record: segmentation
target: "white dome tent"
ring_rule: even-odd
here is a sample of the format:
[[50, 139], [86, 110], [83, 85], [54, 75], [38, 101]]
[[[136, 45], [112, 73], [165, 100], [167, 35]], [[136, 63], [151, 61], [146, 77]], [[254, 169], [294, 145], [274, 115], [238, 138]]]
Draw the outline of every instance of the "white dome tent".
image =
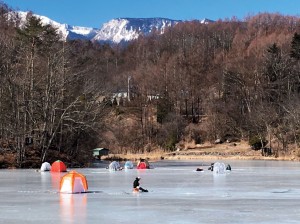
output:
[[110, 163], [108, 168], [109, 168], [110, 171], [116, 171], [121, 170], [121, 168], [119, 162], [115, 161], [114, 161]]
[[45, 162], [43, 163], [42, 164], [40, 170], [41, 172], [50, 171], [51, 170], [51, 166], [50, 163], [46, 162]]

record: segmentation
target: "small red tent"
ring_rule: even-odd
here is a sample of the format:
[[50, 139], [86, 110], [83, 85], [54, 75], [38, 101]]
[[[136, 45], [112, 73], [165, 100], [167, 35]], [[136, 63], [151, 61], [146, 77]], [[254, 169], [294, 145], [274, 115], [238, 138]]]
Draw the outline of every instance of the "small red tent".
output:
[[72, 171], [67, 174], [63, 176], [60, 182], [60, 192], [63, 193], [83, 193], [87, 191], [88, 190], [88, 186], [87, 181], [85, 176], [75, 171]]
[[150, 165], [148, 161], [146, 159], [142, 159], [138, 162], [137, 167], [137, 169], [150, 169]]
[[137, 165], [137, 169], [147, 169], [148, 168], [146, 163], [145, 162], [141, 162]]
[[67, 171], [66, 166], [62, 161], [58, 160], [53, 163], [52, 164], [51, 168], [51, 172], [65, 172]]

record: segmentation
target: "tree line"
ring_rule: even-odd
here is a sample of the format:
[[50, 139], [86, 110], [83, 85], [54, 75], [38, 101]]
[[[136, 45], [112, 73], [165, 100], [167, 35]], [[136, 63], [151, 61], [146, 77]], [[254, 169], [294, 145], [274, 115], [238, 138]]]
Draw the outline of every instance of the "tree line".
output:
[[[242, 21], [236, 19], [222, 20], [207, 24], [202, 24], [198, 21], [182, 22], [171, 28], [167, 29], [162, 36], [154, 31], [150, 35], [142, 36], [126, 45], [111, 45], [79, 40], [63, 41], [54, 28], [49, 25], [42, 25], [41, 20], [28, 13], [24, 27], [20, 25], [20, 17], [3, 3], [0, 12], [0, 148], [16, 152], [16, 163], [21, 167], [29, 159], [28, 151], [35, 152], [41, 162], [47, 160], [50, 152], [54, 150], [65, 154], [70, 158], [84, 161], [90, 159], [92, 147], [103, 146], [109, 148], [116, 152], [127, 152], [150, 151], [157, 148], [173, 151], [181, 141], [193, 141], [197, 143], [219, 139], [226, 140], [239, 140], [244, 139], [270, 146], [275, 149], [277, 154], [289, 152], [298, 148], [300, 117], [299, 102], [300, 80], [300, 22], [298, 17], [264, 13], [246, 18]], [[129, 95], [116, 103], [113, 95], [124, 91]]]

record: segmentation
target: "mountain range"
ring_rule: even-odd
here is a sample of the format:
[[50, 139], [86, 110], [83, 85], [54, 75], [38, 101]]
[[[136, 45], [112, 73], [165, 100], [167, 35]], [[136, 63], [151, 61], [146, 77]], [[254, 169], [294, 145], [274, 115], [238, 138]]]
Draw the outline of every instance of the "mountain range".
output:
[[[41, 19], [41, 22], [44, 26], [49, 24], [56, 28], [58, 32], [61, 36], [63, 40], [73, 40], [78, 39], [94, 41], [100, 42], [115, 43], [128, 42], [132, 40], [136, 39], [141, 35], [146, 35], [154, 31], [160, 34], [164, 33], [165, 29], [173, 26], [184, 21], [180, 20], [175, 20], [164, 18], [121, 18], [113, 19], [103, 24], [101, 28], [97, 29], [97, 28], [74, 26], [66, 24], [62, 24], [42, 15], [32, 14], [37, 18]], [[21, 24], [24, 24], [26, 20], [26, 17], [29, 12], [23, 12], [19, 11], [18, 14], [21, 19]], [[203, 19], [198, 22], [205, 24], [213, 22], [212, 20], [207, 19]]]

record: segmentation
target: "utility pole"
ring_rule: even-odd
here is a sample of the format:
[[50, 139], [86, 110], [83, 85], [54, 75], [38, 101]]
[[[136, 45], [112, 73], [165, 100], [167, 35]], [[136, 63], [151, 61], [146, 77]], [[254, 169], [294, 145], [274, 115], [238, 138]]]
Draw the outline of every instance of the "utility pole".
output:
[[130, 101], [130, 84], [131, 76], [128, 76], [128, 101]]

